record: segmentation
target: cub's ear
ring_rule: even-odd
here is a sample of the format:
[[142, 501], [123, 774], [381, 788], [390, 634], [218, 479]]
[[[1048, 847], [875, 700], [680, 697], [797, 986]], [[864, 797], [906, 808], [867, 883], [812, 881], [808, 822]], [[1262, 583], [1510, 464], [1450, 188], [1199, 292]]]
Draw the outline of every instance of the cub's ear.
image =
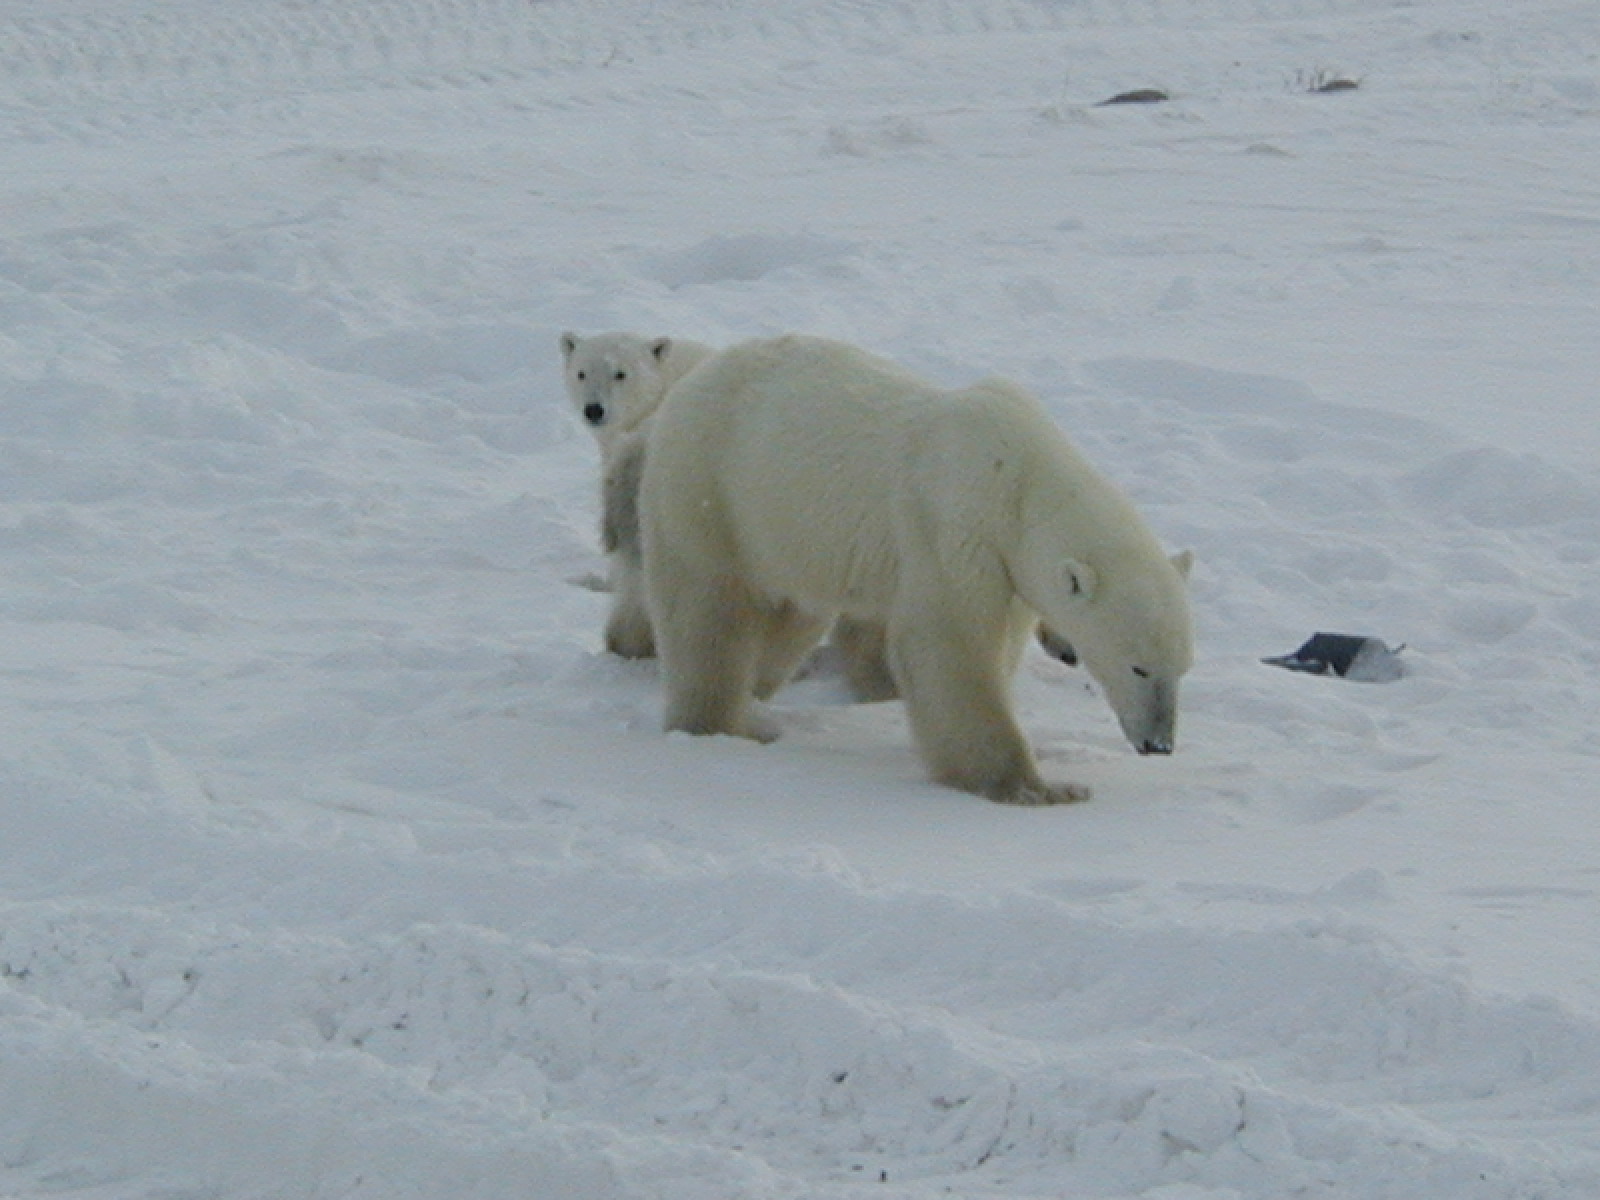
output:
[[672, 343], [670, 338], [663, 337], [657, 339], [651, 343], [650, 349], [653, 356], [658, 363], [664, 361], [671, 348]]
[[1183, 579], [1187, 580], [1190, 576], [1194, 560], [1193, 551], [1187, 549], [1172, 556], [1170, 561]]
[[559, 338], [563, 359], [569, 360], [577, 347], [579, 340], [578, 336], [572, 332], [563, 332]]
[[1097, 586], [1097, 576], [1093, 569], [1081, 561], [1069, 559], [1063, 564], [1062, 578], [1069, 595], [1077, 598], [1088, 599], [1092, 597]]

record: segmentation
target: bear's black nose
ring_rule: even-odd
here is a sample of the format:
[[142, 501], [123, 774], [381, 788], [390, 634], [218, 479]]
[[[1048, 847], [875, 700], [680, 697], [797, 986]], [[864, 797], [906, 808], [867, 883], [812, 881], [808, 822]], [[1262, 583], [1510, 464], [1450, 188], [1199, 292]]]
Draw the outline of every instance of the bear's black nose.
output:
[[1172, 745], [1170, 741], [1154, 739], [1149, 739], [1138, 746], [1138, 753], [1142, 755], [1168, 755], [1172, 753]]
[[596, 403], [592, 403], [585, 406], [583, 410], [583, 416], [590, 424], [599, 425], [605, 420], [605, 409], [603, 405]]

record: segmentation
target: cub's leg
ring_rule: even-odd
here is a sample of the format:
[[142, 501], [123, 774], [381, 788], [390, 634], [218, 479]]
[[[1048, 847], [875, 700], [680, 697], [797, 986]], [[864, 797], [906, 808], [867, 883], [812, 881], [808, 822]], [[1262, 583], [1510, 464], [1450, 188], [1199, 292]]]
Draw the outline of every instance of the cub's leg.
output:
[[612, 605], [604, 634], [607, 650], [624, 658], [649, 658], [655, 655], [655, 642], [644, 591], [640, 519], [638, 499], [647, 442], [643, 433], [633, 432], [621, 438], [608, 456], [602, 478], [601, 546], [611, 558]]
[[608, 651], [623, 658], [642, 659], [654, 657], [656, 653], [654, 633], [645, 600], [642, 567], [637, 558], [630, 559], [620, 554], [614, 557], [611, 571], [612, 603], [605, 630], [605, 644]]

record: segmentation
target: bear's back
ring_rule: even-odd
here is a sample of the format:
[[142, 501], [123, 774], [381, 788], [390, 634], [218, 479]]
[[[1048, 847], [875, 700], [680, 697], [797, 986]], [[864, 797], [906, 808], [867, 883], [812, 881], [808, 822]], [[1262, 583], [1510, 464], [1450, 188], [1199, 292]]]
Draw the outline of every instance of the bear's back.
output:
[[817, 606], [876, 610], [892, 588], [896, 572], [894, 526], [899, 510], [905, 461], [919, 426], [946, 396], [897, 366], [838, 341], [791, 335], [741, 344], [717, 355], [671, 392], [657, 416], [650, 454], [680, 493], [672, 502], [701, 506], [736, 539], [749, 570], [770, 592], [809, 600]]

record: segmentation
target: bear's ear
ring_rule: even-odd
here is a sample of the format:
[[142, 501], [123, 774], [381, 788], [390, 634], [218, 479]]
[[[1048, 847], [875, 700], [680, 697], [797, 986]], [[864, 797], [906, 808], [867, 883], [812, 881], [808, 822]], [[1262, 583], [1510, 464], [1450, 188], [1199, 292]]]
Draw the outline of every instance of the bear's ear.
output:
[[1194, 560], [1193, 550], [1186, 549], [1171, 557], [1170, 561], [1183, 579], [1188, 580], [1190, 576]]
[[578, 345], [579, 339], [575, 333], [565, 331], [559, 338], [563, 358], [570, 361], [571, 357]]
[[662, 336], [651, 343], [650, 349], [653, 356], [658, 363], [663, 362], [670, 351], [672, 343], [670, 338]]
[[1081, 599], [1091, 598], [1097, 585], [1097, 576], [1093, 569], [1081, 561], [1069, 559], [1063, 564], [1062, 578], [1070, 596]]

